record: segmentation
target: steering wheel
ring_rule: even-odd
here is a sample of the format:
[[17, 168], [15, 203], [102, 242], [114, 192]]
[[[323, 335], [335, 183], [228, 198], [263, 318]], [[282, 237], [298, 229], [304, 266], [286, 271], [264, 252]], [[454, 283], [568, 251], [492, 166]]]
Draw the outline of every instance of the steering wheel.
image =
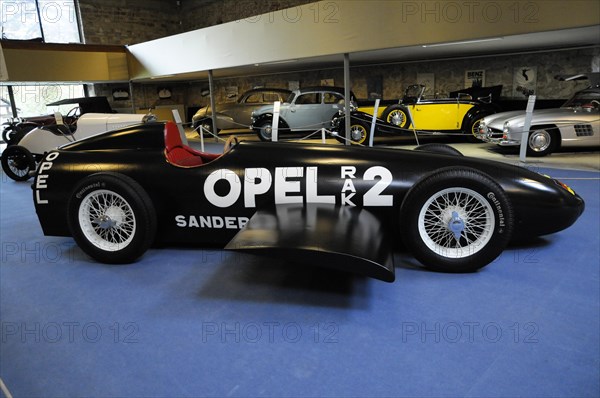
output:
[[69, 110], [66, 115], [64, 119], [64, 123], [69, 126], [72, 126], [76, 124], [77, 120], [78, 119], [77, 114], [80, 110], [80, 109], [79, 105]]
[[592, 100], [591, 103], [593, 108], [599, 109], [600, 107], [600, 101], [596, 100]]
[[232, 136], [229, 136], [224, 145], [223, 153], [227, 153], [228, 152], [235, 146], [239, 143], [238, 137], [234, 135], [230, 135]]

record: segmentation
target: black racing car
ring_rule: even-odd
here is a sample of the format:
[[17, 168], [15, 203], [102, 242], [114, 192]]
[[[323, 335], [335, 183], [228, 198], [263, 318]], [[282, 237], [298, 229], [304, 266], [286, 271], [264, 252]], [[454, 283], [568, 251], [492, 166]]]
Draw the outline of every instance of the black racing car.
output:
[[394, 279], [392, 250], [402, 241], [420, 262], [432, 269], [447, 272], [470, 272], [485, 266], [496, 258], [512, 238], [535, 236], [556, 232], [571, 226], [583, 212], [584, 201], [568, 187], [558, 181], [519, 167], [467, 157], [438, 144], [417, 151], [287, 143], [238, 142], [232, 137], [222, 155], [202, 153], [182, 144], [176, 125], [156, 123], [130, 127], [101, 134], [62, 147], [47, 154], [39, 165], [32, 188], [36, 211], [45, 235], [72, 236], [83, 250], [99, 262], [124, 263], [136, 260], [154, 243], [218, 245], [230, 249], [302, 260], [390, 281]]

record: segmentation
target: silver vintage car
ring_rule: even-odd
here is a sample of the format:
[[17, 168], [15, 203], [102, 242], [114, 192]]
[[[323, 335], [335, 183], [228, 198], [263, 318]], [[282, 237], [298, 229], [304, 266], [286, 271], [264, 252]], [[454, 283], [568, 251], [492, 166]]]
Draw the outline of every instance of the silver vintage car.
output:
[[[339, 111], [345, 108], [344, 89], [339, 87], [323, 86], [301, 88], [292, 92], [286, 101], [281, 104], [278, 124], [280, 132], [285, 133], [294, 132], [313, 131], [323, 128], [331, 128], [332, 119], [337, 116]], [[262, 141], [270, 141], [272, 136], [272, 128], [274, 105], [266, 105], [252, 112], [252, 128]], [[355, 95], [351, 92], [351, 102], [355, 106], [354, 101]]]
[[[273, 88], [260, 88], [247, 91], [240, 96], [236, 102], [219, 104], [216, 105], [217, 126], [217, 131], [225, 129], [238, 129], [249, 128], [252, 112], [258, 108], [267, 104], [272, 104], [276, 101], [282, 102], [286, 100], [291, 92], [290, 90]], [[205, 130], [212, 133], [212, 114], [210, 106], [199, 109], [192, 119], [194, 130], [200, 126]]]
[[[578, 92], [560, 108], [539, 110], [533, 112], [531, 124], [527, 140], [527, 155], [536, 157], [545, 156], [562, 147], [600, 146], [600, 86], [597, 85]], [[478, 138], [484, 141], [494, 143], [501, 146], [519, 146], [523, 135], [526, 114], [523, 110], [498, 113], [485, 117], [479, 126]]]

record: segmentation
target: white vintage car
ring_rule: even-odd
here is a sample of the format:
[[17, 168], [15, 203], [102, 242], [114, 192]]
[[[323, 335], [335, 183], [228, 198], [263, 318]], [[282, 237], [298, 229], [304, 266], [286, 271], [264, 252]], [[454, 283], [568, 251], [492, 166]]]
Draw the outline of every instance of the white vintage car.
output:
[[[560, 108], [538, 110], [533, 112], [531, 126], [528, 132], [527, 145], [527, 155], [539, 157], [547, 155], [560, 148], [573, 147], [587, 147], [600, 146], [600, 86], [595, 86], [578, 92]], [[478, 138], [484, 141], [494, 143], [501, 146], [519, 146], [524, 133], [525, 111], [515, 111], [498, 113], [485, 117], [479, 126]]]
[[72, 125], [60, 124], [36, 127], [29, 132], [15, 145], [10, 145], [2, 152], [1, 161], [2, 168], [7, 176], [16, 181], [24, 181], [30, 178], [30, 172], [34, 170], [38, 161], [42, 158], [45, 153], [60, 146], [111, 130], [157, 120], [153, 114], [127, 114], [87, 113], [79, 117]]

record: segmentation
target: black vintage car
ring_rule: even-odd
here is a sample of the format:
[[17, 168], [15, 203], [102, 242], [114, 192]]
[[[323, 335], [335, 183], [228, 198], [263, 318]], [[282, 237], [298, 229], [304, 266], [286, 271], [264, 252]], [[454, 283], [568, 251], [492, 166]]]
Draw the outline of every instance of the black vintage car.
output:
[[465, 157], [437, 145], [411, 150], [282, 143], [238, 142], [233, 136], [228, 140], [223, 154], [210, 154], [197, 151], [183, 144], [176, 126], [169, 122], [134, 126], [97, 135], [62, 147], [47, 154], [38, 167], [33, 185], [33, 200], [44, 234], [73, 237], [83, 250], [98, 261], [113, 263], [131, 262], [140, 257], [153, 243], [215, 245], [229, 249], [297, 259], [359, 273], [387, 281], [395, 279], [391, 253], [402, 241], [420, 262], [431, 269], [447, 272], [470, 272], [485, 266], [499, 255], [511, 239], [549, 234], [565, 229], [575, 222], [584, 210], [584, 201], [567, 186], [551, 178], [511, 165]]

